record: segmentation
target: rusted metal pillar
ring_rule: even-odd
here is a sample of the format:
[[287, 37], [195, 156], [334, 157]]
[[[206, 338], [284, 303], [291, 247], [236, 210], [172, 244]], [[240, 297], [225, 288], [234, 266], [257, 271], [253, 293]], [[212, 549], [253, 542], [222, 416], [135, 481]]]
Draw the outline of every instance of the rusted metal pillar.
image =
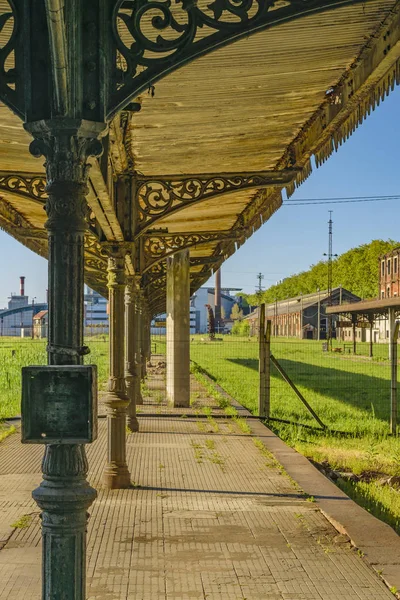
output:
[[[41, 121], [24, 126], [35, 138], [30, 147], [33, 156], [45, 156], [48, 198], [46, 203], [48, 239], [48, 281], [49, 299], [48, 365], [81, 365], [87, 350], [83, 344], [84, 290], [84, 236], [87, 225], [86, 221], [87, 207], [85, 197], [87, 193], [88, 157], [101, 154], [101, 144], [97, 138], [104, 126], [98, 124], [65, 119], [62, 124], [56, 121]], [[42, 600], [57, 600], [64, 598], [71, 600], [84, 600], [86, 596], [85, 588], [87, 511], [96, 497], [96, 492], [86, 480], [88, 465], [84, 444], [47, 444], [42, 464], [43, 480], [32, 496], [42, 510], [43, 561], [42, 574]]]
[[107, 248], [109, 256], [108, 261], [108, 280], [110, 315], [109, 319], [110, 325], [109, 341], [110, 365], [108, 385], [108, 391], [104, 402], [107, 408], [108, 445], [108, 455], [107, 462], [103, 475], [104, 484], [111, 489], [130, 488], [130, 476], [126, 461], [126, 411], [129, 401], [126, 391], [124, 367], [124, 313], [125, 277], [125, 251], [117, 246], [111, 246]]
[[126, 345], [125, 356], [125, 380], [127, 392], [130, 402], [128, 408], [128, 427], [130, 431], [134, 432], [139, 430], [139, 425], [136, 413], [136, 407], [138, 396], [140, 393], [140, 374], [138, 371], [137, 356], [138, 346], [137, 342], [138, 334], [138, 325], [136, 307], [138, 292], [136, 283], [133, 277], [127, 277], [125, 293], [125, 341]]

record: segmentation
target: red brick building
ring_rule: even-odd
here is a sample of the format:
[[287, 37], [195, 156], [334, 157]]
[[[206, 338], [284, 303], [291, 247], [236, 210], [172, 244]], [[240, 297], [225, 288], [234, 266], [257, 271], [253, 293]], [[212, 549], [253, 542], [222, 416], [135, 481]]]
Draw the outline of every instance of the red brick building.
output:
[[400, 296], [400, 247], [397, 247], [390, 252], [380, 257], [380, 298], [388, 298]]

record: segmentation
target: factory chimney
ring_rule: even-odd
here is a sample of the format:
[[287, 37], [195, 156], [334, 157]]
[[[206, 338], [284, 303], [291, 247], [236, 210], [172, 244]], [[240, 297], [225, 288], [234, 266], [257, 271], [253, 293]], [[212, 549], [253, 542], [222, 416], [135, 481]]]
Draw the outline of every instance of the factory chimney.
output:
[[25, 296], [25, 278], [26, 277], [22, 276], [20, 278], [20, 295], [21, 297]]
[[221, 317], [221, 272], [219, 268], [215, 275], [215, 296], [214, 300], [215, 308], [215, 323], [217, 327], [220, 325]]

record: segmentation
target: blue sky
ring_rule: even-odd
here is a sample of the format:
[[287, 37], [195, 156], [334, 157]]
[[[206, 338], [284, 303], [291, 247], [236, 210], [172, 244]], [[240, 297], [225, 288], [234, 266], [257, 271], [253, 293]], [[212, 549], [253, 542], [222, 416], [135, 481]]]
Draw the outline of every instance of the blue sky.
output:
[[[399, 200], [378, 203], [342, 204], [307, 206], [284, 206], [229, 259], [222, 266], [222, 286], [241, 287], [244, 292], [251, 293], [256, 289], [258, 271], [264, 274], [263, 286], [267, 288], [278, 280], [307, 268], [321, 259], [327, 250], [329, 209], [333, 209], [333, 240], [334, 252], [340, 254], [355, 246], [379, 238], [400, 240], [399, 213]], [[319, 169], [314, 168], [310, 177], [296, 192], [292, 198], [319, 198], [348, 196], [393, 195], [399, 193], [400, 154], [399, 150], [400, 130], [399, 110], [400, 106], [400, 88], [396, 90], [372, 113], [343, 146]], [[0, 230], [0, 246], [3, 258], [0, 292], [0, 308], [6, 305], [7, 299], [11, 292], [18, 293], [20, 275], [26, 275], [26, 294], [35, 298], [37, 302], [45, 300], [47, 284], [47, 262], [28, 250], [5, 233]]]

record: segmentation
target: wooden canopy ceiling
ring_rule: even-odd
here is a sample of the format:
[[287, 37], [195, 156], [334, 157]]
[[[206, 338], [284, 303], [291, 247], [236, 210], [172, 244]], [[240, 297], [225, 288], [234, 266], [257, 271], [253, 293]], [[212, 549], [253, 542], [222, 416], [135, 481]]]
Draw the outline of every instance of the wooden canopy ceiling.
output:
[[[188, 63], [159, 81], [114, 118], [105, 144], [106, 152], [100, 160], [93, 160], [88, 201], [90, 213], [86, 243], [86, 279], [90, 286], [106, 295], [106, 260], [102, 247], [103, 241], [125, 244], [130, 254], [126, 265], [129, 272], [143, 277], [153, 313], [162, 310], [165, 297], [165, 260], [167, 255], [190, 246], [192, 292], [204, 283], [213, 271], [280, 207], [282, 188], [290, 195], [311, 172], [310, 158], [314, 154], [317, 165], [324, 161], [353, 131], [400, 79], [400, 3], [393, 0], [368, 0], [303, 17], [259, 32]], [[28, 152], [30, 138], [19, 119], [6, 106], [0, 106], [0, 227], [43, 257], [47, 255], [44, 169]]]

